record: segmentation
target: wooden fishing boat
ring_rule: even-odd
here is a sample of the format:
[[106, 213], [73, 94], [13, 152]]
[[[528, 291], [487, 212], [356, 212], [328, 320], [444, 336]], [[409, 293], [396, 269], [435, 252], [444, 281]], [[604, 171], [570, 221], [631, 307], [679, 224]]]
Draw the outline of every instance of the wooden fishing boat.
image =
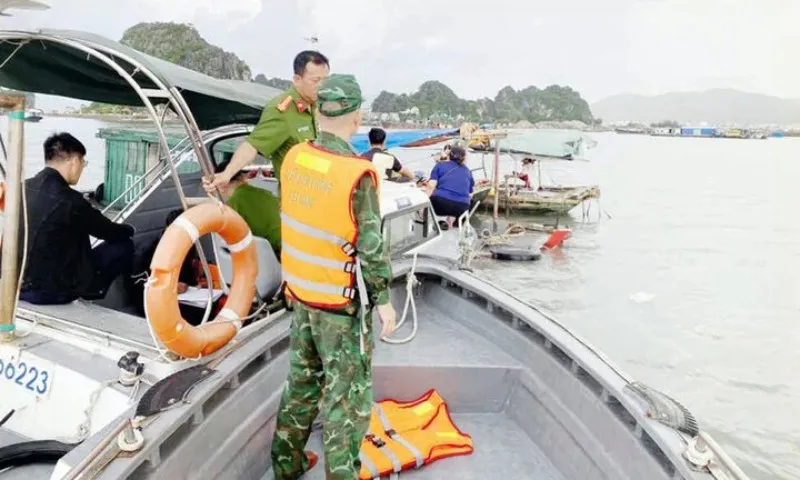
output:
[[[598, 186], [558, 187], [543, 187], [538, 190], [526, 189], [515, 185], [503, 184], [497, 188], [499, 210], [517, 213], [542, 214], [565, 214], [585, 201], [600, 197], [600, 190]], [[493, 206], [495, 193], [491, 192], [482, 199], [482, 205], [489, 207]]]

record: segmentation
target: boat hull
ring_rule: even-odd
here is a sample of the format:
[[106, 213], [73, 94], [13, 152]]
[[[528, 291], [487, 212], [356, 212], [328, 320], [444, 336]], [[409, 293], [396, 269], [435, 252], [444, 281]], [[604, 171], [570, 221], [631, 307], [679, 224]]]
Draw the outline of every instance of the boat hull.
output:
[[[449, 268], [441, 260], [419, 257], [414, 271], [421, 283], [414, 295], [419, 324], [416, 336], [399, 346], [376, 341], [373, 365], [375, 399], [411, 400], [434, 388], [447, 403], [457, 427], [474, 439], [475, 451], [470, 455], [444, 459], [403, 475], [416, 480], [445, 478], [476, 479], [496, 478], [565, 479], [663, 479], [712, 480], [708, 474], [691, 470], [679, 456], [686, 443], [677, 433], [648, 418], [645, 409], [625, 392], [629, 380], [561, 325], [505, 291], [466, 272]], [[182, 478], [207, 479], [230, 478], [258, 480], [271, 477], [270, 452], [277, 411], [288, 368], [288, 350], [291, 313], [283, 310], [244, 329], [252, 333], [216, 365], [211, 376], [191, 389], [185, 400], [151, 418], [143, 428], [144, 443], [140, 451], [118, 458], [96, 474], [98, 480]], [[27, 468], [17, 470], [26, 480], [57, 479], [89, 454], [120, 420], [133, 415], [133, 407], [62, 458], [54, 474]], [[394, 261], [393, 301], [399, 313], [405, 300], [405, 278], [412, 268], [409, 258]], [[310, 447], [322, 455], [320, 421], [312, 429]], [[324, 461], [304, 478], [323, 479]], [[408, 336], [413, 320], [409, 319], [393, 338]], [[373, 330], [380, 325], [373, 319]]]
[[[601, 193], [598, 186], [566, 188], [546, 188], [537, 192], [518, 188], [501, 186], [498, 190], [498, 210], [503, 211], [533, 214], [565, 214], [584, 201], [599, 197]], [[489, 208], [494, 206], [494, 195], [490, 192], [481, 200], [481, 204]]]

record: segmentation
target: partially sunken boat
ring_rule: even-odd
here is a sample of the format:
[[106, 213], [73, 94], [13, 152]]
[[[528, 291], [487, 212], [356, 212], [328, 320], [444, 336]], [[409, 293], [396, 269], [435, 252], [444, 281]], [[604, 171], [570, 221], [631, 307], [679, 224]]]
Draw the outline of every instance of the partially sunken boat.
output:
[[[537, 190], [527, 189], [507, 182], [501, 185], [495, 190], [499, 196], [499, 210], [504, 212], [530, 214], [543, 214], [547, 215], [554, 214], [562, 215], [586, 201], [600, 197], [599, 186], [555, 187], [543, 187]], [[488, 208], [494, 205], [494, 195], [491, 191], [480, 203]], [[479, 186], [485, 189], [486, 182]]]
[[[679, 403], [625, 376], [606, 358], [546, 313], [466, 270], [471, 250], [469, 221], [461, 231], [440, 232], [427, 197], [413, 185], [383, 183], [380, 208], [394, 269], [393, 300], [406, 321], [391, 343], [378, 341], [374, 361], [374, 397], [411, 401], [431, 390], [438, 392], [458, 429], [470, 436], [474, 451], [401, 473], [400, 478], [705, 480], [746, 477]], [[6, 194], [0, 308], [0, 471], [4, 479], [270, 479], [269, 451], [279, 399], [286, 375], [291, 314], [280, 304], [266, 304], [280, 283], [280, 266], [270, 249], [257, 250], [258, 273], [250, 318], [235, 330], [232, 340], [216, 351], [186, 359], [167, 349], [150, 327], [164, 319], [136, 317], [122, 291], [112, 291], [103, 301], [45, 307], [16, 302], [18, 238], [16, 224], [22, 212], [24, 105], [23, 97], [3, 96], [0, 104], [11, 111], [10, 154], [5, 166]], [[205, 208], [200, 179], [212, 169], [217, 142], [242, 140], [258, 119], [262, 106], [275, 91], [256, 84], [215, 80], [147, 56], [107, 39], [81, 32], [43, 30], [34, 32], [0, 31], [0, 85], [24, 90], [148, 108], [164, 146], [163, 158], [144, 179], [142, 193], [117, 216], [136, 227], [137, 245], [157, 237], [167, 212], [177, 207]], [[188, 139], [170, 151], [153, 103], [166, 103], [184, 123]], [[206, 259], [226, 272], [226, 248], [204, 236], [197, 243]], [[309, 446], [321, 454], [321, 429], [314, 429]], [[324, 479], [321, 463], [304, 478]], [[257, 184], [274, 189], [276, 184], [264, 179]]]
[[483, 171], [485, 178], [477, 180], [476, 189], [482, 194], [477, 197], [483, 206], [510, 213], [535, 214], [565, 214], [582, 203], [600, 196], [600, 188], [596, 185], [557, 186], [542, 186], [537, 189], [526, 188], [521, 180], [511, 174], [501, 176], [499, 163], [501, 154], [509, 155], [516, 160], [531, 158], [537, 160], [538, 175], [541, 180], [541, 161], [570, 161], [584, 159], [586, 149], [594, 147], [597, 142], [580, 132], [538, 131], [533, 130], [522, 132], [499, 130], [488, 131], [482, 130], [474, 130], [464, 135], [470, 142], [477, 138], [489, 143], [494, 147], [494, 169], [490, 176], [485, 163], [486, 152], [482, 154], [483, 165], [474, 171]]

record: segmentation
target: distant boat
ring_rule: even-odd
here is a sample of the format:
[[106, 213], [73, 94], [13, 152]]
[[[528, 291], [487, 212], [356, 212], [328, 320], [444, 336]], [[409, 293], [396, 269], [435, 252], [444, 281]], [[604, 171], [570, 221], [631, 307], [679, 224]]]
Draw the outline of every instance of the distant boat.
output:
[[26, 110], [25, 120], [29, 122], [39, 122], [43, 117], [43, 111], [40, 109], [33, 108]]
[[680, 127], [652, 127], [649, 135], [656, 136], [678, 136], [682, 133]]
[[619, 127], [614, 129], [615, 132], [619, 134], [644, 134], [648, 133], [647, 129], [638, 127]]

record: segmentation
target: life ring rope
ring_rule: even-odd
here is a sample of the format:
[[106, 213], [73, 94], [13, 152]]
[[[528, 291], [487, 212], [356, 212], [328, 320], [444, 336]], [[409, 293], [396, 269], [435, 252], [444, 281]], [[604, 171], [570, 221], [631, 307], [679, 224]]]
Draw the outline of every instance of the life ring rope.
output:
[[[230, 342], [241, 328], [250, 310], [255, 297], [258, 266], [255, 244], [249, 227], [242, 217], [229, 207], [221, 203], [200, 204], [185, 211], [167, 229], [158, 244], [150, 266], [151, 274], [145, 286], [145, 313], [152, 334], [168, 350], [184, 358], [197, 358], [214, 353]], [[196, 326], [191, 325], [181, 316], [178, 304], [177, 283], [182, 264], [191, 247], [204, 235], [210, 233], [218, 233], [229, 246], [233, 268], [233, 279], [225, 306], [212, 321]]]

